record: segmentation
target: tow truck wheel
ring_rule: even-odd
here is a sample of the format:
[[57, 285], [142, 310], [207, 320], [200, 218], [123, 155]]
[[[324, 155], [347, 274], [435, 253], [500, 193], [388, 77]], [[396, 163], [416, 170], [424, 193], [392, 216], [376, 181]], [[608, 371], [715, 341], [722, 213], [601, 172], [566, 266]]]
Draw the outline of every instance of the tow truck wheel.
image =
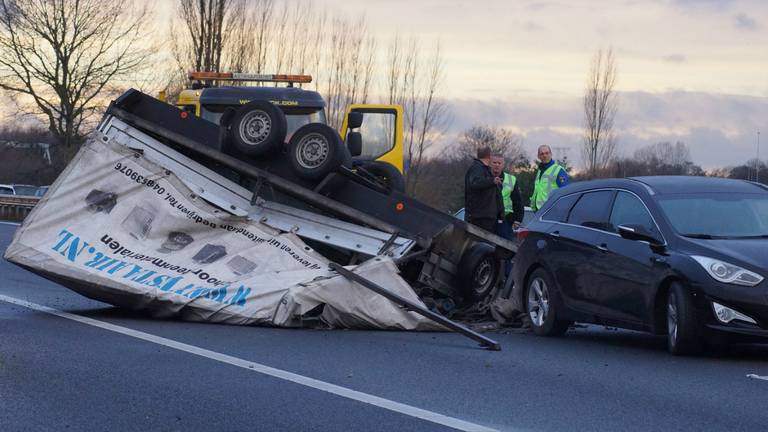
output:
[[539, 268], [529, 277], [525, 301], [526, 311], [531, 322], [532, 329], [537, 335], [544, 336], [559, 336], [565, 334], [571, 322], [560, 320], [558, 316], [559, 312], [557, 306], [557, 299], [554, 292], [555, 287], [548, 273], [544, 270]]
[[319, 180], [340, 167], [346, 160], [348, 164], [351, 158], [338, 133], [329, 126], [321, 123], [310, 123], [299, 128], [290, 139], [289, 148], [289, 155], [291, 166], [298, 177], [307, 180]]
[[267, 101], [253, 101], [238, 109], [229, 126], [231, 141], [238, 150], [249, 156], [258, 156], [266, 154], [280, 148], [284, 141], [287, 129], [287, 124], [285, 116], [281, 109]]
[[479, 242], [473, 245], [466, 251], [462, 257], [458, 267], [458, 274], [463, 297], [469, 302], [477, 302], [483, 300], [492, 290], [496, 283], [499, 273], [500, 260], [494, 256], [494, 249], [491, 245]]

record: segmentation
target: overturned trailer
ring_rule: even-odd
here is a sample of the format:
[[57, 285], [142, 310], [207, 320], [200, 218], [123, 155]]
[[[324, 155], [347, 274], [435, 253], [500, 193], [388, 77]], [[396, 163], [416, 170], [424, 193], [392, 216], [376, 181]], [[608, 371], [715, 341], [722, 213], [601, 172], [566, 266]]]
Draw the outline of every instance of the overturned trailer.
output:
[[[291, 172], [291, 155], [281, 151], [255, 157], [244, 154], [230, 143], [231, 130], [240, 127], [236, 123], [223, 126], [193, 116], [135, 90], [129, 90], [110, 105], [93, 138], [103, 145], [119, 149], [122, 156], [107, 161], [117, 173], [130, 179], [143, 192], [158, 192], [160, 182], [151, 179], [167, 176], [181, 183], [191, 200], [201, 199], [213, 209], [209, 213], [226, 222], [227, 228], [240, 234], [249, 229], [231, 221], [254, 221], [275, 233], [247, 233], [262, 241], [280, 243], [273, 235], [280, 232], [289, 234], [284, 243], [296, 236], [312, 247], [303, 248], [296, 242], [280, 249], [306, 268], [325, 267], [394, 301], [399, 307], [416, 312], [447, 327], [464, 332], [487, 346], [498, 348], [497, 344], [452, 323], [426, 309], [418, 299], [408, 298], [407, 291], [382, 288], [388, 281], [349, 272], [343, 266], [386, 260], [419, 297], [436, 299], [436, 308], [450, 309], [451, 302], [464, 304], [481, 301], [503, 282], [500, 260], [514, 255], [515, 244], [430, 207], [389, 187], [361, 169], [343, 161], [336, 169], [320, 177], [296, 176]], [[228, 253], [226, 245], [204, 226], [181, 231], [169, 231], [157, 251], [166, 254], [184, 250], [196, 237], [210, 240], [187, 259], [199, 266], [213, 265]], [[138, 247], [147, 239], [153, 220], [163, 216], [137, 204], [120, 216], [122, 228]], [[92, 215], [108, 214], [116, 204], [119, 193], [102, 188], [92, 190], [83, 197]], [[74, 233], [62, 231], [51, 248], [65, 259], [75, 260], [81, 252], [98, 254], [93, 245], [73, 243]], [[236, 290], [196, 288], [197, 296], [219, 301], [227, 307], [242, 302], [246, 294], [242, 285]], [[258, 264], [240, 255], [226, 261], [227, 270], [235, 278], [250, 273]], [[93, 290], [72, 274], [38, 271], [87, 295], [93, 296]], [[25, 254], [25, 245], [12, 245], [5, 257], [35, 271], [35, 255]], [[162, 291], [176, 280], [155, 275], [136, 273], [132, 278]], [[83, 264], [91, 271], [119, 272], [115, 259], [107, 261], [105, 253], [100, 262], [94, 257]], [[132, 155], [135, 163], [146, 162], [165, 171], [143, 175], [130, 168], [125, 155]], [[175, 202], [181, 199], [165, 193], [164, 202], [184, 211], [187, 219], [205, 225], [206, 219], [197, 220], [193, 210]], [[105, 234], [100, 240], [116, 254], [126, 252]], [[311, 275], [298, 272], [295, 277], [285, 276], [291, 283], [312, 285], [301, 280]], [[98, 299], [125, 304], [119, 293], [113, 292]], [[95, 179], [79, 176], [77, 182], [86, 185]], [[277, 323], [278, 312], [271, 312], [271, 323]], [[99, 276], [98, 283], [109, 287], [109, 281]], [[234, 118], [248, 118], [242, 112]], [[381, 265], [371, 273], [381, 272]]]
[[136, 150], [175, 173], [204, 199], [235, 215], [247, 216], [286, 231], [291, 231], [316, 246], [342, 265], [353, 264], [374, 256], [383, 255], [393, 258], [398, 264], [406, 279], [419, 294], [450, 298], [461, 303], [481, 301], [502, 281], [500, 260], [514, 255], [517, 246], [512, 242], [466, 223], [378, 182], [374, 178], [344, 165], [320, 179], [312, 182], [292, 175], [290, 156], [281, 151], [265, 157], [251, 157], [240, 152], [230, 142], [228, 129], [237, 129], [238, 125], [223, 127], [199, 118], [183, 115], [182, 111], [132, 89], [111, 104], [98, 130], [107, 139]]

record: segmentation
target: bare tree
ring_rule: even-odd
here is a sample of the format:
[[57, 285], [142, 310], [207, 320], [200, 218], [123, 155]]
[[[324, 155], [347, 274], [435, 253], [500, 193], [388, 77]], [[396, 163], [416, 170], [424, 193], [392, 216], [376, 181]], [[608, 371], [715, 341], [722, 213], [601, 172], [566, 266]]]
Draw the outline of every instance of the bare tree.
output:
[[614, 89], [616, 81], [616, 67], [613, 52], [610, 48], [606, 53], [600, 50], [593, 57], [583, 100], [585, 119], [582, 154], [588, 175], [593, 177], [606, 167], [613, 156], [616, 148], [617, 138], [614, 129], [614, 120], [617, 109], [617, 101]]
[[256, 64], [252, 64], [256, 73], [264, 73], [266, 67], [268, 51], [268, 47], [270, 43], [270, 31], [269, 31], [274, 9], [274, 0], [256, 0], [252, 8], [254, 16], [253, 24], [255, 28], [254, 52], [255, 54], [253, 59]]
[[328, 44], [325, 49], [325, 60], [321, 65], [321, 73], [323, 85], [320, 89], [326, 99], [327, 105], [328, 123], [335, 128], [339, 128], [342, 122], [345, 109], [349, 104], [364, 102], [367, 97], [373, 74], [373, 66], [375, 62], [375, 39], [368, 34], [366, 19], [362, 16], [353, 22], [342, 16], [337, 16], [332, 19], [330, 26]]
[[424, 63], [420, 63], [421, 46], [418, 40], [410, 39], [405, 47], [399, 36], [395, 36], [390, 44], [388, 52], [385, 95], [389, 104], [402, 104], [404, 111], [404, 136], [405, 158], [411, 163], [406, 177], [408, 192], [414, 192], [421, 177], [421, 166], [430, 147], [437, 142], [442, 135], [450, 117], [447, 106], [438, 96], [444, 79], [444, 65], [440, 43], [436, 43], [432, 56]]
[[228, 30], [229, 33], [228, 38], [221, 41], [221, 64], [227, 71], [238, 72], [242, 72], [249, 71], [254, 60], [258, 57], [257, 44], [257, 39], [253, 34], [255, 25], [258, 21], [257, 10], [252, 8], [248, 8], [243, 4], [237, 7], [232, 16]]
[[508, 165], [528, 165], [528, 160], [522, 146], [522, 141], [519, 135], [508, 129], [485, 126], [474, 126], [462, 133], [453, 152], [453, 157], [457, 159], [470, 160], [476, 157], [476, 153], [478, 148], [486, 146], [490, 147], [493, 153], [499, 154], [503, 155]]
[[21, 109], [44, 120], [48, 128], [58, 141], [67, 145], [78, 143], [82, 138], [81, 128], [110, 97], [110, 85], [147, 66], [146, 60], [152, 51], [143, 28], [147, 21], [147, 10], [122, 0], [0, 0], [0, 88], [7, 91]]
[[291, 11], [289, 2], [283, 2], [281, 10], [274, 17], [272, 32], [274, 37], [273, 42], [270, 46], [271, 50], [271, 55], [275, 63], [275, 71], [284, 71], [287, 58], [291, 48], [291, 44], [288, 38], [290, 27], [289, 23]]
[[[247, 37], [251, 30], [253, 15], [248, 12], [246, 0], [202, 0], [192, 1], [178, 0], [177, 11], [179, 22], [172, 27], [173, 50], [180, 72], [184, 73], [190, 69], [195, 70], [219, 72], [223, 66], [243, 66], [248, 58], [254, 55], [256, 46], [252, 37]], [[223, 58], [226, 54], [230, 58]]]
[[411, 169], [408, 176], [408, 184], [411, 189], [415, 188], [419, 181], [421, 168], [427, 151], [442, 137], [450, 118], [448, 107], [438, 96], [444, 77], [444, 66], [440, 43], [436, 47], [432, 58], [426, 69], [425, 94], [421, 101], [418, 122], [415, 135], [411, 141], [411, 145], [407, 149], [407, 156], [411, 163]]

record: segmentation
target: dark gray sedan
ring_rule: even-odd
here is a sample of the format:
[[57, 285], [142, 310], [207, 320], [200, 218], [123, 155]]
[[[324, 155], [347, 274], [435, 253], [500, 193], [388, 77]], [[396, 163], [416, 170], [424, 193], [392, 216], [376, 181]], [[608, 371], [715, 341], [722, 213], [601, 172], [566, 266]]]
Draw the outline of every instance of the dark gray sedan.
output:
[[768, 341], [768, 222], [768, 190], [766, 186], [744, 181], [702, 177], [642, 177], [638, 178], [582, 182], [557, 190], [536, 217], [517, 236], [521, 241], [513, 270], [515, 284], [514, 297], [530, 317], [534, 333], [547, 336], [564, 334], [573, 321], [595, 323], [668, 335], [668, 350], [674, 354], [698, 353], [711, 341]]

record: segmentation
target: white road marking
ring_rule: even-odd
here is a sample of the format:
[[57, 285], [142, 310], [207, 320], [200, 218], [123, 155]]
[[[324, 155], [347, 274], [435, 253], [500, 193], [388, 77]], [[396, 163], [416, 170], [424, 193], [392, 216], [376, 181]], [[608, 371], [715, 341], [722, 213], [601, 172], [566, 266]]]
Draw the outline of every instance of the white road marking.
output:
[[14, 222], [0, 221], [0, 224], [4, 225], [8, 225], [19, 226], [20, 224], [21, 223]]
[[473, 431], [484, 432], [497, 430], [480, 425], [365, 393], [264, 365], [184, 343], [147, 333], [51, 308], [0, 294], [0, 300], [9, 303], [114, 332], [228, 364], [326, 392], [409, 416], [463, 431]]
[[768, 381], [768, 376], [762, 376], [755, 374], [746, 374], [747, 378], [749, 378], [761, 380]]

